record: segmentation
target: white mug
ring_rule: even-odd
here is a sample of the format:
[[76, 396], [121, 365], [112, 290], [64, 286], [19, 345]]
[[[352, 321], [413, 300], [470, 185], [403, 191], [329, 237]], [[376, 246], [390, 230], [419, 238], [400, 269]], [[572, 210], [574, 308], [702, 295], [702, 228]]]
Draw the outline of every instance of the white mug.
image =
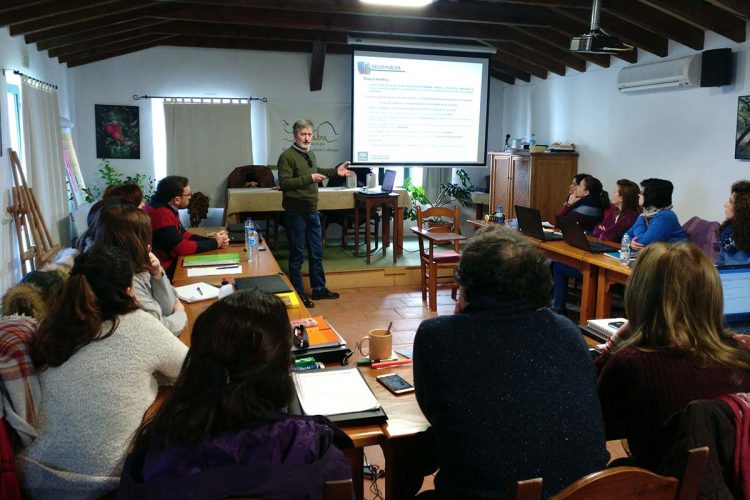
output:
[[376, 177], [374, 173], [368, 173], [366, 177], [366, 183], [368, 188], [372, 188], [376, 187], [377, 183], [377, 181]]
[[346, 184], [347, 188], [356, 188], [357, 186], [357, 177], [355, 176], [348, 176], [350, 177], [346, 177]]

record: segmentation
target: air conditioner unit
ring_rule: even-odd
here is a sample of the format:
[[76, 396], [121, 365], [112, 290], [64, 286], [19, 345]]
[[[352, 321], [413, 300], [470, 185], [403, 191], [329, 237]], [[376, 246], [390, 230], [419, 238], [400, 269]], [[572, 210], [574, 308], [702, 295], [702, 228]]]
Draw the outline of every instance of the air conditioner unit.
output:
[[662, 61], [647, 64], [624, 67], [618, 72], [618, 90], [625, 93], [645, 92], [670, 88], [679, 88], [699, 86], [701, 77], [701, 53], [686, 57], [672, 60]]

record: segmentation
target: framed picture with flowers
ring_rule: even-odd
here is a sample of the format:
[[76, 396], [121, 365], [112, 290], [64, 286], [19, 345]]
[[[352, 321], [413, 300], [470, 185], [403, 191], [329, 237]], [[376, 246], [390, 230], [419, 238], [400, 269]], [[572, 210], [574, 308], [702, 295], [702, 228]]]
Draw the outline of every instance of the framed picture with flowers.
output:
[[96, 152], [97, 158], [120, 159], [140, 159], [140, 141], [139, 106], [109, 105], [102, 105], [96, 104], [95, 110]]

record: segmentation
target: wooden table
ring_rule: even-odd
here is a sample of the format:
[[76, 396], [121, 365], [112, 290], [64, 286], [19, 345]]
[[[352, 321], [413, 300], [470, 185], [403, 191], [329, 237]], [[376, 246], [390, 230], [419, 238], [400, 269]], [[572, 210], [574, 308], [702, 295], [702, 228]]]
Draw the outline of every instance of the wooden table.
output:
[[630, 267], [622, 264], [617, 260], [601, 254], [590, 254], [585, 257], [592, 265], [598, 266], [598, 272], [596, 302], [595, 318], [607, 318], [611, 316], [611, 289], [612, 285], [617, 284], [625, 285], [632, 271]]
[[[397, 257], [403, 253], [403, 237], [401, 233], [403, 229], [403, 211], [399, 209], [399, 195], [395, 193], [384, 193], [380, 195], [368, 195], [358, 191], [354, 195], [355, 215], [354, 219], [355, 241], [354, 255], [358, 255], [359, 247], [360, 208], [364, 207], [365, 216], [364, 221], [368, 226], [371, 219], [372, 208], [378, 205], [382, 206], [382, 249], [384, 257], [390, 242], [391, 211], [394, 215], [394, 240], [393, 262], [396, 263]], [[365, 232], [366, 262], [370, 265], [371, 255], [371, 234], [368, 227]]]
[[[428, 429], [429, 425], [418, 406], [414, 393], [396, 396], [391, 393], [375, 380], [375, 376], [387, 373], [397, 373], [413, 384], [412, 368], [408, 366], [377, 370], [361, 366], [360, 371], [380, 402], [388, 416], [388, 421], [381, 425], [346, 426], [341, 429], [354, 441], [355, 449], [344, 451], [351, 464], [356, 497], [362, 499], [364, 447], [378, 445], [384, 449], [386, 478], [386, 494], [388, 499], [404, 498], [402, 484], [412, 477], [408, 472], [408, 464], [399, 464], [399, 447], [411, 445], [410, 438], [419, 433]], [[187, 269], [182, 266], [183, 257], [179, 259], [173, 281], [174, 286], [178, 286], [201, 281], [212, 283], [225, 277], [231, 280], [238, 277], [279, 274], [292, 287], [287, 277], [282, 272], [270, 251], [260, 251], [258, 263], [241, 262], [243, 273], [223, 276], [187, 277]], [[186, 345], [190, 345], [192, 329], [196, 318], [215, 301], [213, 299], [184, 305], [189, 321], [180, 338]], [[308, 311], [301, 303], [299, 308], [287, 310], [291, 319], [300, 319], [311, 316]], [[239, 245], [232, 245], [228, 248], [206, 252], [216, 254], [235, 252], [244, 257], [243, 247]], [[160, 388], [159, 395], [150, 412], [160, 405], [169, 393], [169, 388]]]

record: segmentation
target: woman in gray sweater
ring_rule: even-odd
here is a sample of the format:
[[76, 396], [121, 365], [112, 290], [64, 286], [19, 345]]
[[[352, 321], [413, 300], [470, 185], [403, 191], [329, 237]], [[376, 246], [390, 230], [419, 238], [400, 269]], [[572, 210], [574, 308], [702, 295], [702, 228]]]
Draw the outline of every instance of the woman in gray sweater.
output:
[[183, 305], [177, 297], [175, 290], [156, 256], [150, 251], [152, 236], [150, 220], [144, 211], [132, 205], [129, 201], [113, 196], [105, 201], [94, 216], [87, 234], [87, 245], [108, 244], [124, 249], [133, 262], [135, 269], [133, 281], [133, 289], [139, 307], [155, 317], [175, 335], [179, 335], [187, 323], [187, 317]]
[[130, 438], [141, 423], [144, 413], [155, 400], [159, 383], [175, 381], [188, 349], [157, 320], [136, 306], [132, 288], [133, 264], [124, 252], [112, 246], [96, 245], [78, 257], [63, 292], [33, 338], [31, 345], [32, 360], [39, 373], [42, 397], [37, 421], [39, 436], [17, 456], [17, 467], [25, 493], [32, 498], [97, 498], [117, 487]]

